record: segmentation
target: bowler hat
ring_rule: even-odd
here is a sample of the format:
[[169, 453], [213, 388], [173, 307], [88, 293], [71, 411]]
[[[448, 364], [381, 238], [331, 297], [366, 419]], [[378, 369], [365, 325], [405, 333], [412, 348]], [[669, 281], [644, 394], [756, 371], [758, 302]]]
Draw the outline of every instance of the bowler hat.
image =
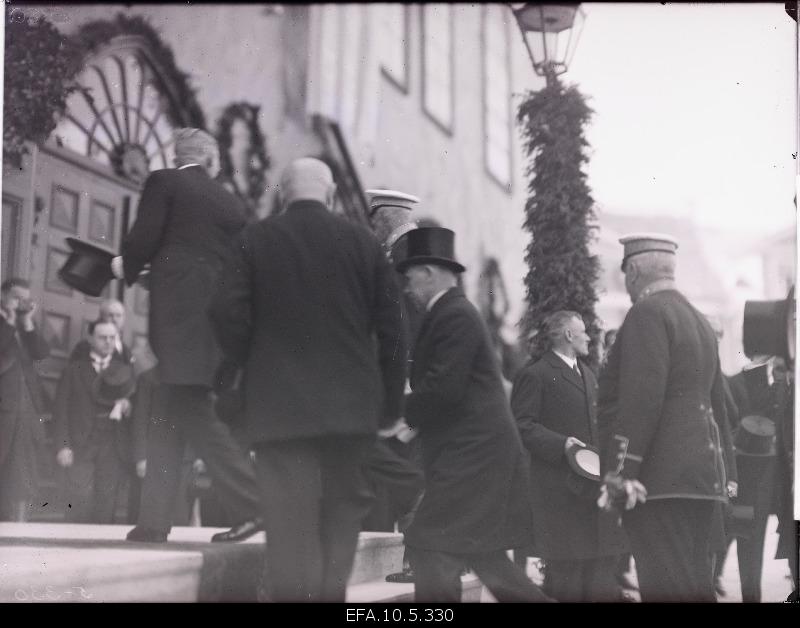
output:
[[756, 415], [748, 415], [741, 420], [734, 444], [737, 454], [752, 456], [775, 456], [775, 425], [773, 421], [765, 417]]
[[441, 227], [426, 227], [411, 230], [405, 235], [407, 246], [407, 255], [395, 264], [397, 272], [402, 273], [410, 266], [417, 265], [431, 264], [445, 267], [454, 272], [459, 273], [463, 272], [467, 269], [455, 259], [454, 250], [454, 231]]
[[132, 365], [113, 360], [112, 359], [107, 368], [99, 373], [92, 383], [92, 389], [93, 397], [97, 403], [106, 406], [113, 406], [117, 400], [128, 397], [135, 391], [135, 377]]
[[59, 277], [69, 286], [85, 294], [95, 297], [100, 296], [105, 287], [114, 277], [111, 267], [111, 261], [115, 254], [77, 239], [69, 237], [65, 240], [72, 250], [66, 262], [58, 272]]
[[749, 357], [756, 355], [772, 355], [782, 357], [788, 361], [794, 361], [795, 345], [795, 316], [794, 285], [785, 299], [773, 301], [746, 301], [744, 311], [743, 334], [743, 345], [745, 354]]

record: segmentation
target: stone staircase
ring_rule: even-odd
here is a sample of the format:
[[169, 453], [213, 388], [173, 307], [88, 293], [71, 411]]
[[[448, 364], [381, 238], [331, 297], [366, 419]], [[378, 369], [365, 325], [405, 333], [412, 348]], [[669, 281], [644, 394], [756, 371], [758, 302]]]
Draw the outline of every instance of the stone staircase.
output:
[[[237, 544], [211, 544], [209, 539], [219, 528], [174, 527], [167, 544], [128, 543], [125, 539], [129, 525], [87, 525], [56, 523], [0, 523], [0, 602], [208, 602], [215, 601], [244, 602], [257, 600], [257, 587], [263, 567], [264, 533]], [[347, 601], [353, 603], [413, 602], [413, 584], [387, 583], [384, 576], [401, 570], [403, 553], [402, 534], [365, 532], [361, 534], [347, 593]], [[473, 574], [462, 577], [464, 601], [481, 601], [482, 584]]]

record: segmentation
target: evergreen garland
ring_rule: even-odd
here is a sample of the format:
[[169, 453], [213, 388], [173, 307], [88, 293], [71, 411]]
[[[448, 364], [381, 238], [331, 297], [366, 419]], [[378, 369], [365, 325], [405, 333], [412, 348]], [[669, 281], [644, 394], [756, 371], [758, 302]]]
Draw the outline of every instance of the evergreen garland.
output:
[[74, 42], [62, 34], [42, 16], [37, 19], [6, 20], [3, 146], [3, 160], [15, 168], [22, 168], [22, 158], [27, 152], [25, 141], [43, 142], [55, 128], [59, 116], [64, 114], [67, 97], [77, 88], [74, 79], [80, 68], [81, 52]]
[[[558, 310], [574, 310], [583, 316], [591, 341], [588, 361], [595, 366], [597, 362], [597, 350], [600, 334], [595, 308], [597, 296], [595, 287], [600, 273], [598, 257], [589, 253], [590, 242], [595, 238], [594, 229], [589, 223], [595, 218], [593, 200], [582, 166], [588, 162], [584, 129], [593, 112], [575, 86], [566, 87], [553, 76], [545, 88], [537, 92], [528, 92], [519, 108], [517, 116], [525, 153], [528, 158], [526, 173], [529, 177], [524, 226], [532, 235], [525, 257], [528, 268], [525, 280], [527, 309], [520, 324], [525, 338], [534, 330], [540, 330], [547, 316]], [[533, 358], [537, 360], [547, 349], [542, 333], [534, 341]]]
[[[249, 219], [253, 220], [258, 217], [259, 203], [266, 189], [267, 183], [266, 173], [271, 165], [266, 146], [266, 139], [260, 128], [258, 121], [260, 106], [244, 102], [236, 102], [227, 106], [218, 120], [216, 138], [219, 144], [221, 173], [220, 179], [232, 187], [233, 191], [244, 201]], [[241, 190], [234, 176], [234, 168], [231, 152], [233, 139], [232, 128], [237, 119], [246, 123], [249, 135], [249, 142], [246, 153], [247, 170], [245, 174], [247, 189]]]
[[[96, 20], [82, 25], [74, 37], [85, 49], [84, 54], [90, 54], [115, 37], [125, 35], [136, 35], [144, 38], [148, 50], [156, 60], [161, 69], [170, 79], [176, 91], [176, 100], [166, 112], [171, 125], [175, 127], [193, 127], [206, 130], [206, 123], [204, 114], [197, 99], [195, 90], [190, 86], [190, 76], [177, 67], [172, 49], [162, 39], [158, 32], [144, 16], [131, 16], [120, 13], [112, 20]], [[164, 88], [162, 92], [166, 95], [170, 92]]]

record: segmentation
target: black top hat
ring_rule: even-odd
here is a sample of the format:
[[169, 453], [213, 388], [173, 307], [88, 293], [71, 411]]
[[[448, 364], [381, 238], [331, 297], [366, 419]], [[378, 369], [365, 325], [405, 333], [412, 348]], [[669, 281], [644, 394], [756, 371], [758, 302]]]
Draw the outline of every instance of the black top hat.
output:
[[92, 393], [96, 402], [105, 406], [113, 406], [117, 400], [129, 397], [135, 390], [135, 377], [132, 365], [116, 361], [112, 359], [107, 368], [98, 374], [92, 384]]
[[111, 267], [111, 261], [115, 255], [98, 247], [68, 236], [66, 240], [72, 251], [66, 262], [58, 272], [60, 278], [69, 286], [89, 296], [97, 297], [101, 295], [105, 287], [114, 277]]
[[403, 273], [409, 266], [425, 264], [432, 264], [445, 267], [457, 273], [465, 272], [466, 268], [454, 259], [454, 234], [452, 230], [440, 227], [424, 227], [411, 230], [405, 235], [407, 247], [407, 253], [405, 257], [396, 263], [396, 272]]
[[773, 301], [746, 301], [744, 311], [743, 336], [743, 345], [745, 354], [749, 357], [756, 355], [772, 355], [779, 356], [789, 361], [794, 361], [795, 339], [795, 326], [794, 315], [795, 311], [794, 288], [792, 286], [786, 299]]
[[736, 435], [734, 444], [737, 453], [752, 456], [775, 456], [775, 425], [773, 421], [765, 417], [756, 415], [749, 415], [742, 419]]

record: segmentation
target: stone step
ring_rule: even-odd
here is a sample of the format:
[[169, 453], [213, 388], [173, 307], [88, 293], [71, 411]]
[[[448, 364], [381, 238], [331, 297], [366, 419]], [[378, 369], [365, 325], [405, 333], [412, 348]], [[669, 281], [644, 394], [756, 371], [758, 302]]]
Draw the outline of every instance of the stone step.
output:
[[[55, 523], [0, 523], [0, 601], [213, 601], [253, 601], [257, 599], [256, 590], [263, 567], [264, 533], [242, 542], [231, 544], [209, 543], [211, 536], [221, 528], [174, 527], [166, 544], [131, 543], [124, 540], [130, 525], [90, 525]], [[401, 570], [403, 552], [402, 535], [389, 533], [361, 533], [350, 581], [355, 586], [374, 581], [383, 581], [386, 575]]]

